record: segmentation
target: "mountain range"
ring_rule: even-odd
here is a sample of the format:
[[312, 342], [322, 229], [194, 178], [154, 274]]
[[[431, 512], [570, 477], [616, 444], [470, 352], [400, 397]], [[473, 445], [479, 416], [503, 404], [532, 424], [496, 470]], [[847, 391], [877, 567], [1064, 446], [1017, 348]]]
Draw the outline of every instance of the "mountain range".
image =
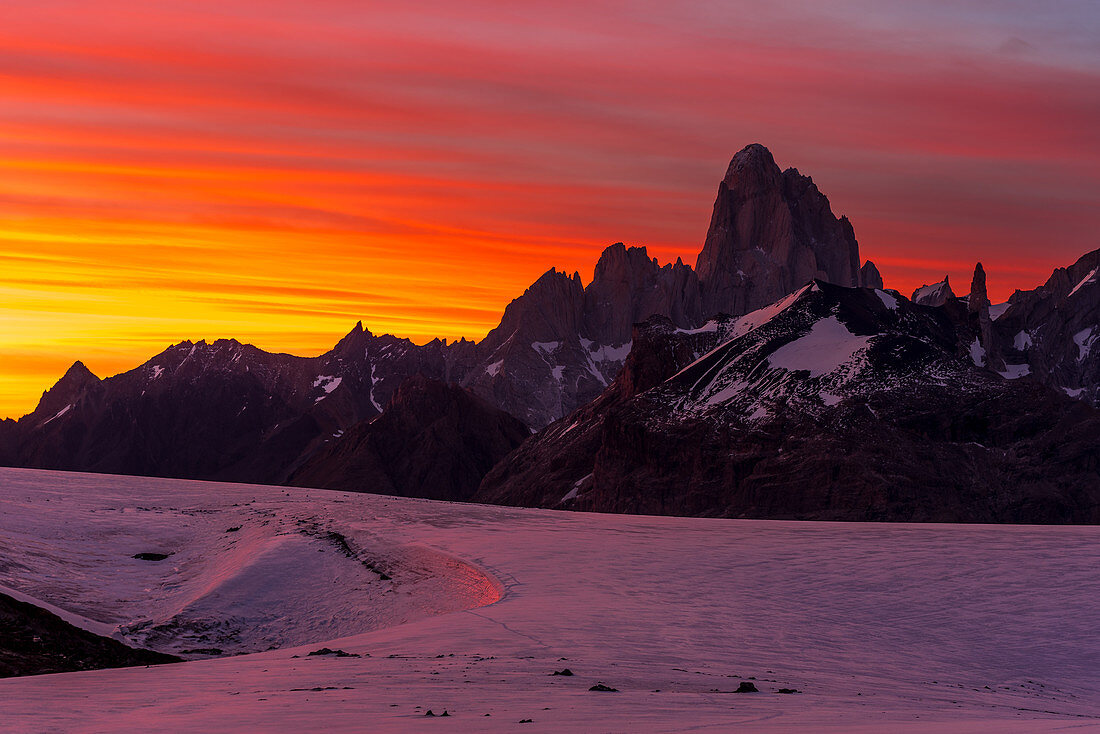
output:
[[922, 287], [908, 298], [886, 289], [874, 263], [861, 261], [854, 231], [807, 175], [778, 167], [768, 149], [754, 143], [734, 156], [718, 189], [708, 233], [694, 268], [680, 261], [662, 265], [642, 248], [613, 244], [601, 254], [590, 283], [552, 268], [507, 306], [498, 325], [481, 342], [435, 340], [422, 346], [391, 335], [375, 336], [358, 324], [326, 354], [310, 358], [273, 354], [233, 340], [176, 344], [133, 370], [101, 380], [77, 361], [24, 418], [0, 422], [0, 464], [29, 467], [328, 487], [428, 497], [624, 512], [845, 519], [1082, 522], [1100, 521], [1100, 429], [1096, 409], [1100, 392], [1100, 249], [1087, 254], [1034, 290], [1016, 291], [1006, 304], [990, 305], [980, 262], [967, 296], [957, 297], [947, 281]]

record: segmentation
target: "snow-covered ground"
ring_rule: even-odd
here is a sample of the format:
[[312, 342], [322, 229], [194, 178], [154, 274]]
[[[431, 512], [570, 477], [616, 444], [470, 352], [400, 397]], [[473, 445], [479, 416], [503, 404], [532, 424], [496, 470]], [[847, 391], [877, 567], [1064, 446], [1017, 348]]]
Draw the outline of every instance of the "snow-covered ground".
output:
[[[0, 469], [0, 584], [171, 651], [204, 644], [235, 651], [287, 645], [271, 651], [151, 667], [0, 680], [0, 729], [7, 731], [588, 731], [906, 731], [1009, 732], [1100, 730], [1100, 528], [806, 523], [587, 515], [270, 487]], [[362, 657], [307, 656], [322, 645]], [[173, 553], [162, 562], [133, 559], [142, 552]], [[752, 677], [760, 693], [732, 693]], [[599, 681], [619, 692], [590, 692]], [[573, 677], [549, 675], [568, 667]]]

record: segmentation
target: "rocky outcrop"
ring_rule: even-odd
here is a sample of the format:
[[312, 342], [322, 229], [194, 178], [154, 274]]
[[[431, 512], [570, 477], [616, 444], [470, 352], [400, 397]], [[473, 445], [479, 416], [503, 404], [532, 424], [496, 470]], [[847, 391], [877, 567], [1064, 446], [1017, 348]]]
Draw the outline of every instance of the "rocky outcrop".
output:
[[664, 375], [672, 375], [648, 389], [626, 389], [629, 370], [599, 399], [533, 437], [486, 475], [475, 500], [611, 512], [809, 519], [980, 522], [1100, 522], [1100, 413], [1030, 380], [1006, 380], [959, 355], [960, 327], [949, 309], [919, 308], [904, 299], [866, 289], [846, 289], [819, 281], [769, 308], [724, 325], [720, 345], [696, 360], [696, 351], [676, 344], [688, 334], [651, 321], [652, 336], [635, 338], [640, 348], [630, 358], [640, 375], [628, 377], [642, 387]]
[[956, 296], [952, 290], [949, 283], [949, 277], [945, 276], [944, 280], [934, 284], [928, 285], [924, 285], [915, 290], [910, 299], [915, 304], [924, 306], [935, 307], [942, 306], [956, 299]]
[[877, 267], [871, 260], [865, 262], [860, 271], [860, 286], [875, 289], [884, 289], [884, 283], [881, 275]]
[[605, 249], [596, 266], [593, 281], [585, 288], [578, 273], [571, 276], [551, 270], [508, 306], [501, 322], [478, 347], [480, 363], [461, 381], [465, 387], [532, 426], [541, 427], [597, 397], [614, 378], [631, 348], [632, 324], [658, 314], [687, 329], [701, 321], [701, 305], [698, 281], [692, 269], [680, 261], [663, 267], [641, 247], [626, 247], [620, 242]]
[[29, 423], [42, 425], [62, 416], [68, 412], [86, 396], [96, 393], [101, 387], [101, 381], [80, 361], [75, 361], [55, 385], [44, 393], [34, 411], [23, 419]]
[[997, 357], [997, 351], [993, 343], [992, 330], [992, 322], [990, 314], [990, 303], [987, 292], [986, 276], [982, 263], [978, 261], [976, 265], [970, 292], [967, 298], [967, 308], [972, 329], [977, 333], [980, 345], [984, 354], [981, 360], [983, 366], [995, 369], [1002, 365]]
[[530, 435], [524, 424], [459, 387], [417, 376], [405, 381], [380, 417], [357, 424], [345, 432], [335, 435], [288, 479], [293, 485], [457, 501], [469, 500], [487, 471]]
[[706, 240], [695, 267], [701, 283], [704, 314], [723, 312], [740, 315], [769, 304], [815, 277], [849, 287], [860, 285], [860, 259], [854, 231], [846, 217], [835, 218], [828, 200], [811, 180], [792, 168], [781, 172], [767, 148], [755, 143], [736, 153], [719, 187]]
[[998, 355], [1003, 361], [1003, 374], [1016, 377], [1027, 375], [1069, 395], [1086, 401], [1095, 406], [1100, 405], [1100, 249], [1086, 254], [1069, 267], [1056, 269], [1045, 284], [1031, 291], [1016, 291], [1010, 299], [1008, 309], [992, 323], [992, 329]]
[[490, 354], [518, 333], [539, 343], [553, 341], [563, 335], [580, 333], [583, 321], [584, 290], [579, 273], [575, 273], [571, 276], [552, 268], [540, 277], [519, 297], [515, 299], [506, 307], [499, 325], [487, 334], [482, 344], [482, 349]]
[[621, 345], [630, 341], [633, 325], [653, 315], [665, 316], [679, 327], [688, 328], [698, 325], [703, 317], [698, 280], [692, 268], [678, 259], [675, 264], [660, 266], [655, 258], [650, 258], [644, 247], [626, 247], [620, 242], [605, 249], [596, 266], [593, 281], [584, 291], [584, 316], [583, 333], [589, 340], [608, 345]]
[[542, 426], [598, 395], [613, 377], [620, 364], [601, 371], [590, 347], [600, 348], [584, 339], [585, 292], [578, 272], [571, 275], [552, 269], [537, 280], [524, 294], [509, 304], [500, 323], [477, 347], [477, 364], [459, 382], [480, 397], [532, 426]]
[[0, 593], [0, 663], [0, 678], [31, 675], [179, 662], [178, 657], [148, 650], [132, 648], [116, 640], [94, 634], [71, 624], [45, 609]]

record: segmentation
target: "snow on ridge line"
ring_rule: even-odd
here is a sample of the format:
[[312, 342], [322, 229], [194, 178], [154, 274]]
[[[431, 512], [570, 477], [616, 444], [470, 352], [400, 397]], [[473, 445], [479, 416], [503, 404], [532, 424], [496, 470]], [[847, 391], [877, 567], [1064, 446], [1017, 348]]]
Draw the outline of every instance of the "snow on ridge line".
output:
[[915, 302], [923, 298], [943, 294], [948, 284], [946, 279], [936, 283], [924, 285], [920, 287], [914, 292], [912, 300]]
[[675, 329], [674, 333], [681, 334], [687, 334], [712, 333], [718, 330], [718, 321], [713, 319], [707, 322], [701, 327], [693, 329], [685, 329], [679, 328]]
[[732, 341], [745, 335], [764, 325], [791, 306], [816, 283], [810, 283], [770, 305], [763, 307], [738, 318], [721, 342], [713, 348], [674, 374], [669, 380], [674, 379], [726, 346]]

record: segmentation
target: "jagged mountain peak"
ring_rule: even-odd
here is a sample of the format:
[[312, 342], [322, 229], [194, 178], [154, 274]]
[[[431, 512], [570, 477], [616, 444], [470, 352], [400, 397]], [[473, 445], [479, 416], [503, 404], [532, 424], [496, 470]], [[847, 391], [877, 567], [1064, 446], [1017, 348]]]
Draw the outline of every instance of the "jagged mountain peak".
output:
[[811, 179], [792, 168], [781, 172], [770, 152], [763, 145], [751, 144], [735, 155], [718, 189], [706, 240], [697, 260], [696, 269], [701, 288], [704, 314], [724, 312], [739, 315], [767, 305], [815, 277], [845, 286], [860, 285], [860, 261], [854, 231], [846, 218], [835, 218], [828, 200]]
[[727, 183], [749, 187], [756, 184], [774, 180], [778, 181], [781, 171], [769, 149], [761, 143], [750, 143], [733, 155], [723, 180]]
[[368, 344], [373, 336], [370, 331], [364, 328], [361, 319], [345, 336], [341, 338], [333, 348], [332, 353], [342, 357], [346, 357], [353, 353], [358, 355], [361, 352], [365, 353]]
[[861, 268], [860, 273], [860, 285], [864, 287], [882, 289], [884, 288], [884, 282], [880, 272], [874, 262], [867, 260]]
[[979, 260], [976, 264], [972, 280], [971, 287], [967, 300], [968, 310], [972, 313], [979, 313], [983, 307], [988, 310], [989, 304], [987, 289], [987, 277], [982, 263]]
[[78, 381], [82, 383], [87, 382], [99, 382], [99, 378], [81, 361], [77, 359], [65, 372], [58, 384], [63, 382]]
[[87, 368], [82, 361], [77, 360], [69, 367], [61, 378], [50, 388], [44, 392], [34, 411], [20, 419], [20, 423], [33, 425], [40, 427], [57, 419], [69, 412], [78, 404], [85, 395], [100, 388], [102, 381]]
[[941, 306], [953, 300], [957, 297], [952, 290], [949, 281], [949, 276], [946, 275], [942, 281], [932, 284], [923, 285], [915, 290], [912, 295], [910, 300], [914, 303], [920, 305], [934, 307]]

